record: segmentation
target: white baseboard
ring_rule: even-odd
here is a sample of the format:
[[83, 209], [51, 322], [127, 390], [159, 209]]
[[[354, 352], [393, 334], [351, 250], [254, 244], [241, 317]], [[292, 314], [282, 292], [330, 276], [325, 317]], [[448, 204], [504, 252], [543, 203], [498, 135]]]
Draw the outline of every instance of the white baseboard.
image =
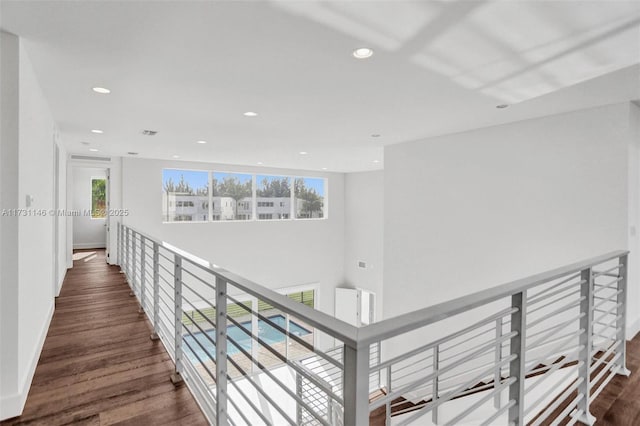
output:
[[101, 249], [106, 248], [106, 243], [102, 242], [102, 243], [98, 242], [96, 243], [74, 243], [73, 246], [74, 249]]
[[36, 354], [35, 352], [29, 361], [28, 370], [21, 383], [19, 383], [19, 389], [18, 393], [2, 397], [0, 397], [0, 421], [21, 415], [23, 411], [35, 372], [54, 312], [54, 304], [53, 300], [48, 314], [44, 326], [40, 332]]

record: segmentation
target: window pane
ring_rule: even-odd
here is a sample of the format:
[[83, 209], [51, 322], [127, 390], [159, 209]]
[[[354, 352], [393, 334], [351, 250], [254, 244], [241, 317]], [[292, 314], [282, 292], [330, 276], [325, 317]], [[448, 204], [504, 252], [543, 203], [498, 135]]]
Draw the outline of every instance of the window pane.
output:
[[256, 177], [257, 189], [256, 193], [257, 213], [259, 220], [267, 220], [290, 219], [291, 203], [291, 179], [288, 177], [259, 175]]
[[213, 220], [250, 220], [252, 217], [253, 206], [252, 193], [252, 175], [248, 174], [228, 173], [215, 172], [213, 175]]
[[324, 212], [325, 178], [296, 178], [295, 180], [296, 218], [324, 218]]
[[106, 179], [99, 179], [92, 179], [91, 217], [94, 218], [106, 218]]
[[208, 221], [208, 205], [209, 201], [208, 192], [208, 172], [187, 170], [163, 169], [163, 219], [165, 222], [184, 221]]

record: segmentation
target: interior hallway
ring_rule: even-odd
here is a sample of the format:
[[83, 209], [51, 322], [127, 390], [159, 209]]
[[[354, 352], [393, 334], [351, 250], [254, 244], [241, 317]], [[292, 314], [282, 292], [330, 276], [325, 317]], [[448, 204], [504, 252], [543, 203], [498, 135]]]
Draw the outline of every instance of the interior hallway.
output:
[[74, 267], [68, 271], [60, 295], [57, 299], [55, 311], [22, 416], [2, 422], [1, 426], [28, 424], [62, 425], [72, 423], [76, 425], [99, 425], [118, 424], [159, 425], [168, 424], [203, 425], [208, 424], [184, 383], [176, 389], [169, 379], [172, 369], [172, 362], [160, 341], [150, 341], [151, 326], [144, 315], [138, 313], [138, 305], [117, 266], [106, 265], [104, 250], [83, 250], [74, 252]]

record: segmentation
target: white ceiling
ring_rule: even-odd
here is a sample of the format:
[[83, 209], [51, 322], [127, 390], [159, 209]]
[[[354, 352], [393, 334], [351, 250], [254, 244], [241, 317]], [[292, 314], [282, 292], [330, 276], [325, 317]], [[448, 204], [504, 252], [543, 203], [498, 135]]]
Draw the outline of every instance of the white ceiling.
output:
[[[171, 159], [174, 154], [188, 160], [319, 170], [358, 171], [382, 168], [384, 145], [610, 103], [640, 99], [640, 1], [531, 1], [527, 2], [447, 1], [340, 1], [336, 2], [288, 1], [215, 2], [211, 1], [1, 1], [1, 28], [23, 37], [30, 57], [69, 151], [88, 155], [90, 147], [98, 148], [101, 154], [122, 155], [135, 150], [142, 157]], [[376, 51], [368, 60], [354, 60], [352, 50], [367, 45]], [[110, 95], [96, 95], [90, 88], [99, 85], [113, 90]], [[141, 136], [141, 129], [158, 130], [155, 137]], [[256, 111], [260, 115], [251, 119], [242, 115], [246, 111]], [[91, 134], [90, 129], [103, 129], [103, 135]], [[511, 104], [507, 109], [496, 109], [498, 104]], [[206, 146], [194, 143], [204, 138]]]

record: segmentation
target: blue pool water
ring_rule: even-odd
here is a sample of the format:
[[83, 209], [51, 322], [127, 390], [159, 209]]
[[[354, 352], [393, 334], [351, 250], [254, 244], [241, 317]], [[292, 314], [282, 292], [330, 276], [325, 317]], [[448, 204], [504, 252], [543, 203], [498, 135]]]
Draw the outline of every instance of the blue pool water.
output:
[[[187, 344], [183, 344], [183, 350], [192, 362], [199, 363], [198, 359], [191, 350], [193, 350], [203, 362], [211, 358], [196, 341], [196, 339], [213, 356], [215, 353], [215, 346], [202, 332], [198, 332], [182, 337]], [[259, 330], [258, 335], [260, 339], [268, 344], [272, 344], [285, 341], [285, 334], [269, 324], [262, 320], [258, 320], [258, 326]], [[227, 327], [227, 335], [245, 350], [251, 352], [251, 342], [252, 338], [243, 330], [234, 324]], [[312, 332], [292, 321], [289, 321], [289, 333], [299, 336], [309, 335]], [[269, 320], [280, 327], [285, 328], [286, 322], [284, 315], [269, 316]], [[233, 355], [241, 352], [240, 349], [229, 341], [227, 345], [227, 354]], [[251, 332], [252, 326], [251, 320], [240, 324], [249, 332]], [[214, 329], [206, 332], [215, 343], [216, 338]]]

